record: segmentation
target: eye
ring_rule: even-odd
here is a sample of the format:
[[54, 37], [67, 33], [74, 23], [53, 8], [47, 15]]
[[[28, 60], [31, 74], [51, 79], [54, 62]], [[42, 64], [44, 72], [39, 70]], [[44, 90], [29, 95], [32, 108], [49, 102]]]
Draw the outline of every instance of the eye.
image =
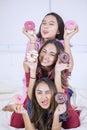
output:
[[41, 91], [37, 91], [37, 94], [42, 94], [42, 92]]
[[49, 91], [46, 91], [46, 94], [51, 94], [51, 90], [47, 90]]
[[48, 24], [51, 25], [55, 25], [52, 23]]
[[42, 25], [46, 25], [46, 22], [42, 22]]
[[54, 53], [50, 53], [50, 57], [51, 56], [55, 57], [57, 55]]
[[53, 54], [49, 54], [54, 57], [56, 55]]
[[46, 53], [46, 50], [41, 50], [41, 53]]

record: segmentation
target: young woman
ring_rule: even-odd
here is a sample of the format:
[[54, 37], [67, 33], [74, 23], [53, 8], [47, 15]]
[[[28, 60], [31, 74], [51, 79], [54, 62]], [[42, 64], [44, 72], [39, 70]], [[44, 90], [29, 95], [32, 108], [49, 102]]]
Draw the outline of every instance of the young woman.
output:
[[51, 80], [47, 77], [45, 78], [41, 78], [35, 82], [35, 84], [33, 88], [32, 94], [31, 105], [31, 113], [29, 116], [28, 114], [26, 110], [26, 109], [22, 108], [24, 107], [19, 105], [15, 106], [15, 112], [22, 114], [24, 121], [25, 126], [25, 130], [37, 130], [35, 129], [40, 130], [61, 130], [62, 122], [60, 122], [60, 118], [61, 114], [65, 113], [66, 111], [66, 104], [64, 103], [65, 104], [60, 104], [58, 105], [55, 101], [55, 96], [57, 92], [56, 87], [52, 81], [53, 80]]
[[[27, 45], [27, 52], [30, 48], [34, 47], [35, 47], [35, 49], [39, 50], [42, 45], [43, 45], [45, 41], [51, 39], [55, 39], [55, 38], [59, 40], [63, 40], [64, 38], [63, 39], [64, 35], [64, 23], [62, 17], [57, 14], [53, 12], [49, 13], [43, 18], [43, 19], [40, 26], [38, 34], [37, 35], [35, 30], [32, 30], [35, 32], [31, 35], [24, 27], [23, 29], [23, 33], [28, 37], [29, 41]], [[31, 47], [30, 46], [30, 44], [32, 44]]]

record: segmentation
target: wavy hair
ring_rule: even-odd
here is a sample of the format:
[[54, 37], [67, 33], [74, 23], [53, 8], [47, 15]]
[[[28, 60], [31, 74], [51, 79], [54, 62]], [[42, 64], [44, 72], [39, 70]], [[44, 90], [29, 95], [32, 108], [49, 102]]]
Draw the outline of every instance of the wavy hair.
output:
[[[39, 53], [40, 56], [41, 51], [46, 45], [50, 44], [54, 44], [56, 48], [57, 52], [55, 56], [54, 63], [50, 66], [47, 67], [50, 69], [46, 70], [46, 67], [45, 67], [40, 64], [39, 58], [38, 56], [38, 60], [37, 75], [37, 79], [41, 78], [42, 77], [48, 77], [53, 80], [54, 80], [55, 72], [54, 71], [55, 65], [58, 59], [58, 57], [61, 53], [65, 51], [64, 48], [63, 44], [59, 41], [55, 39], [51, 39], [51, 40], [46, 41], [45, 44], [42, 44], [44, 45], [40, 48]], [[62, 86], [67, 86], [68, 85], [67, 81], [66, 72], [67, 72], [69, 71], [65, 70], [61, 72], [61, 76]]]
[[[53, 116], [55, 109], [57, 105], [57, 103], [55, 101], [55, 95], [57, 92], [56, 87], [52, 80], [47, 77], [42, 77], [44, 78], [39, 78], [41, 79], [37, 80], [33, 88], [32, 94], [31, 105], [31, 111], [30, 118], [32, 123], [34, 123], [35, 128], [39, 130], [51, 130], [53, 120]], [[49, 87], [49, 88], [52, 92], [51, 102], [49, 107], [50, 108], [46, 109], [41, 108], [41, 107], [38, 103], [35, 95], [35, 91], [39, 83], [43, 83], [44, 81]]]

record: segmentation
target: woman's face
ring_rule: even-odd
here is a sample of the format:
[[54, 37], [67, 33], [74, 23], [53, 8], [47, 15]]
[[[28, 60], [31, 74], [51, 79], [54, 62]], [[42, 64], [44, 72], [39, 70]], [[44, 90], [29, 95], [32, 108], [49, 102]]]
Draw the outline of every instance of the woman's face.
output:
[[48, 109], [50, 105], [52, 94], [52, 92], [49, 87], [45, 82], [40, 82], [42, 83], [39, 83], [35, 91], [35, 93], [36, 99], [39, 105], [44, 109]]
[[42, 22], [41, 27], [41, 33], [42, 37], [44, 40], [53, 39], [55, 38], [57, 34], [59, 34], [58, 28], [58, 24], [56, 19], [55, 16], [51, 15], [47, 15], [49, 16], [46, 16]]
[[53, 65], [54, 62], [56, 57], [57, 51], [56, 47], [54, 47], [56, 46], [50, 43], [48, 44], [42, 48], [42, 49], [39, 55], [39, 61], [42, 66], [47, 67]]

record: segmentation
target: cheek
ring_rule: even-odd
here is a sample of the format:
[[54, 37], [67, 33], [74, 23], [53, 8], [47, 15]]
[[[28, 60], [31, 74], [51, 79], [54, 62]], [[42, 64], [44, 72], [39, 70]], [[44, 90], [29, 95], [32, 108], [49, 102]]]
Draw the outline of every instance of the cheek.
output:
[[42, 35], [43, 26], [41, 26], [40, 31]]
[[51, 57], [50, 60], [52, 63], [52, 65], [55, 61], [54, 57]]
[[36, 94], [36, 99], [39, 105], [40, 99], [41, 97], [37, 95]]
[[50, 94], [49, 93], [48, 98], [51, 102], [51, 99], [52, 95]]
[[42, 62], [44, 55], [42, 54], [40, 54], [39, 59], [40, 62]]

